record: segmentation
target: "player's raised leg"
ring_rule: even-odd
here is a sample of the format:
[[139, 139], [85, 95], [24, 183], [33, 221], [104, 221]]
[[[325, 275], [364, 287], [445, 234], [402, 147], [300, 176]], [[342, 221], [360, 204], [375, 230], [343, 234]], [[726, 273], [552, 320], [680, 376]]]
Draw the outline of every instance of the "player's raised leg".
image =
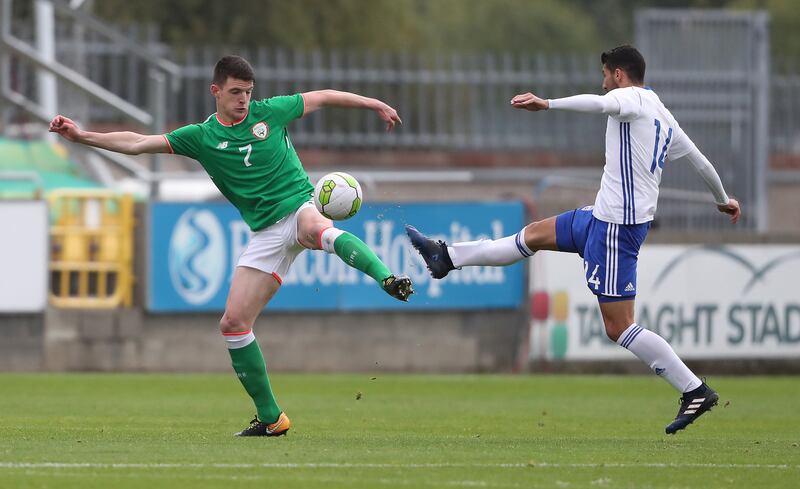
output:
[[321, 249], [331, 254], [335, 254], [347, 264], [361, 271], [371, 277], [391, 296], [402, 301], [407, 301], [409, 296], [414, 293], [410, 278], [403, 276], [395, 276], [373, 251], [360, 239], [351, 233], [335, 228], [332, 221], [322, 216], [314, 206], [309, 206], [300, 211], [298, 218], [297, 240], [304, 248], [317, 250]]
[[486, 239], [448, 244], [443, 241], [432, 239], [418, 231], [414, 226], [406, 225], [406, 232], [412, 244], [424, 259], [433, 278], [440, 279], [444, 277], [453, 269], [459, 269], [465, 266], [507, 266], [529, 257], [539, 250], [558, 250], [556, 235], [556, 223], [560, 216], [554, 216], [543, 220], [531, 223], [515, 234], [494, 240]]
[[240, 436], [279, 436], [285, 434], [290, 426], [289, 418], [280, 410], [272, 391], [263, 354], [255, 338], [252, 327], [258, 315], [279, 289], [280, 284], [274, 275], [247, 266], [238, 266], [235, 271], [224, 314], [220, 322], [220, 329], [226, 341], [234, 370], [243, 386], [255, 404], [257, 415], [248, 427], [235, 435]]

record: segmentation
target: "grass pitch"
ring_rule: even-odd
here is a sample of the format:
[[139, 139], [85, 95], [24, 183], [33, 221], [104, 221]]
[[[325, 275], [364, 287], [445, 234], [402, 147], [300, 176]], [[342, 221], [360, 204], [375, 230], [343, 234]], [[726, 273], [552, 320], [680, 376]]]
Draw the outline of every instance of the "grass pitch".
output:
[[312, 488], [465, 487], [510, 488], [800, 488], [800, 378], [711, 378], [722, 399], [719, 406], [677, 436], [666, 436], [662, 429], [677, 411], [677, 397], [666, 383], [654, 377], [315, 375], [274, 375], [273, 386], [294, 425], [288, 436], [275, 439], [236, 439], [230, 435], [245, 426], [255, 411], [233, 375], [9, 375], [0, 375], [0, 489], [47, 488]]

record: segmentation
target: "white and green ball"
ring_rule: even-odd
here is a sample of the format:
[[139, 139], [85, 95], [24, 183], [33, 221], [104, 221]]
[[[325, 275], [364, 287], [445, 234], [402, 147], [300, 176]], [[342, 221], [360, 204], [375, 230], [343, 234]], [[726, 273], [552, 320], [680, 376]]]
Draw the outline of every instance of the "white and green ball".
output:
[[349, 174], [342, 172], [333, 172], [322, 177], [315, 186], [314, 202], [319, 212], [324, 216], [333, 220], [344, 220], [353, 217], [361, 207], [362, 201], [362, 190], [357, 180]]

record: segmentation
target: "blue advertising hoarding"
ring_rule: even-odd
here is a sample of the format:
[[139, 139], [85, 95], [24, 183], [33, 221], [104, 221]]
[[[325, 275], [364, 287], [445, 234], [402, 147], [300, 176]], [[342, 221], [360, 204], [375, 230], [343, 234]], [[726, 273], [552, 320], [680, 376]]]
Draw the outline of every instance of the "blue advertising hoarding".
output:
[[[426, 234], [451, 242], [489, 238], [494, 239], [514, 233], [524, 226], [524, 210], [521, 202], [461, 203], [426, 202], [397, 204], [378, 203], [364, 206], [354, 218], [336, 223], [337, 227], [350, 232], [364, 240], [395, 274], [408, 274], [414, 283], [415, 293], [406, 304], [390, 297], [369, 277], [349, 267], [336, 256], [320, 251], [305, 250], [297, 258], [279, 291], [268, 307], [272, 310], [409, 310], [517, 308], [524, 300], [523, 264], [506, 267], [467, 267], [441, 280], [431, 280], [421, 258], [411, 246], [404, 232], [405, 223], [413, 224]], [[154, 203], [150, 205], [147, 292], [149, 310], [155, 312], [223, 311], [234, 268], [239, 256], [246, 247], [251, 232], [234, 207], [226, 203]]]

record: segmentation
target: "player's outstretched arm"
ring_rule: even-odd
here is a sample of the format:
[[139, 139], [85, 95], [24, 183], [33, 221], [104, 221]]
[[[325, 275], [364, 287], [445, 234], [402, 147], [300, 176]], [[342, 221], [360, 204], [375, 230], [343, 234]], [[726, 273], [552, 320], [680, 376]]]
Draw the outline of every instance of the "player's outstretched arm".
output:
[[350, 108], [363, 108], [375, 111], [378, 115], [386, 124], [386, 130], [390, 131], [398, 124], [403, 124], [396, 110], [387, 104], [379, 100], [352, 93], [327, 89], [316, 91], [306, 92], [302, 94], [305, 106], [303, 115], [311, 113], [328, 106]]
[[709, 190], [713, 195], [719, 211], [729, 215], [731, 223], [735, 224], [739, 220], [740, 214], [740, 206], [737, 200], [728, 197], [720, 178], [714, 167], [696, 146], [689, 139], [690, 151], [686, 155], [687, 158], [704, 181]]
[[70, 141], [130, 155], [136, 155], [146, 153], [168, 153], [170, 149], [164, 135], [144, 135], [128, 131], [122, 132], [97, 133], [83, 130], [72, 120], [59, 114], [50, 122], [49, 131], [57, 134]]
[[583, 94], [557, 99], [543, 99], [529, 92], [514, 96], [509, 103], [515, 108], [536, 111], [553, 109], [568, 110], [589, 113], [601, 113], [611, 115], [619, 115], [621, 110], [619, 102], [616, 97], [608, 94], [604, 96], [589, 94]]

